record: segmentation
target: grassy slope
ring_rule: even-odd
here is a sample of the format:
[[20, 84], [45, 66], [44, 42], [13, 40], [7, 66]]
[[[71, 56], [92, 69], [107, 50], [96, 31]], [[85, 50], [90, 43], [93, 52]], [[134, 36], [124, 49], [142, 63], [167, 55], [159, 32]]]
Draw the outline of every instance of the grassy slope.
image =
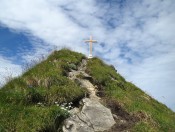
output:
[[139, 122], [132, 128], [132, 131], [146, 132], [149, 131], [151, 132], [156, 131], [160, 132], [163, 131], [171, 131], [169, 132], [175, 131], [175, 113], [173, 112], [164, 105], [160, 103], [146, 94], [138, 88], [133, 84], [129, 82], [125, 81], [125, 80], [120, 74], [116, 73], [115, 69], [112, 67], [105, 64], [100, 60], [97, 58], [92, 58], [94, 59], [88, 61], [88, 66], [87, 72], [93, 77], [94, 81], [94, 83], [100, 87], [100, 91], [110, 100], [114, 100], [120, 104], [126, 111], [132, 115], [134, 115], [139, 118]]
[[[81, 62], [82, 58], [84, 58], [84, 55], [77, 53], [69, 51], [69, 50], [64, 49], [60, 51], [56, 51], [49, 56], [47, 60], [43, 61], [39, 64], [30, 69], [20, 77], [14, 79], [5, 85], [0, 91], [0, 131], [16, 131], [20, 132], [25, 131], [33, 131], [55, 130], [60, 127], [60, 123], [68, 116], [68, 112], [61, 109], [61, 107], [55, 105], [54, 103], [57, 102], [60, 104], [67, 102], [72, 102], [81, 98], [84, 96], [85, 91], [73, 82], [68, 79], [65, 75], [70, 68], [75, 69], [77, 65]], [[37, 106], [40, 101], [42, 104], [41, 106]]]
[[[70, 102], [78, 100], [84, 96], [85, 91], [66, 77], [66, 74], [69, 69], [76, 69], [77, 66], [81, 61], [84, 55], [66, 50], [60, 50], [62, 51], [57, 51], [51, 54], [48, 59], [35, 66], [29, 70], [20, 77], [14, 79], [4, 86], [0, 91], [0, 131], [43, 131], [50, 130], [54, 131], [59, 128], [62, 121], [68, 116], [67, 112], [54, 104], [57, 101], [60, 105], [64, 102]], [[158, 102], [146, 94], [134, 85], [131, 83], [126, 81], [121, 75], [116, 72], [114, 68], [105, 64], [101, 60], [94, 58], [88, 61], [87, 72], [93, 76], [94, 82], [97, 85], [101, 88], [100, 91], [109, 99], [108, 101], [114, 100], [120, 104], [126, 111], [132, 115], [138, 116], [141, 120], [131, 129], [134, 131], [171, 131], [175, 130], [175, 114], [169, 109], [164, 105]], [[37, 103], [42, 101], [43, 106], [38, 106]]]

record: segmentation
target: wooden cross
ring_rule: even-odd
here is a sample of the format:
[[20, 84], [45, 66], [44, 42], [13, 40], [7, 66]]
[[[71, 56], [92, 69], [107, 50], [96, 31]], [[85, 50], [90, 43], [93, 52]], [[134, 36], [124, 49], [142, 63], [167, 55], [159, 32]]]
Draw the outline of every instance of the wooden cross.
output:
[[89, 43], [89, 57], [87, 58], [92, 58], [92, 45], [93, 43], [97, 43], [97, 41], [92, 39], [92, 36], [90, 36], [90, 40], [85, 40], [86, 43]]

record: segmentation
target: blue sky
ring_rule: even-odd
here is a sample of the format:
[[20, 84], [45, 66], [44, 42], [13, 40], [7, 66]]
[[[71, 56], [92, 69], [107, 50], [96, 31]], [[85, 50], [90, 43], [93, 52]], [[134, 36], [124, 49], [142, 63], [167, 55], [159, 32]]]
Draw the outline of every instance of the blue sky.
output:
[[94, 54], [107, 62], [107, 63], [115, 66], [119, 73], [121, 73], [127, 80], [132, 82], [138, 86], [147, 93], [172, 109], [175, 110], [175, 101], [174, 97], [175, 91], [175, 77], [175, 37], [174, 33], [175, 29], [175, 11], [174, 13], [175, 3], [171, 0], [88, 0], [11, 0], [10, 2], [6, 0], [0, 0], [0, 81], [0, 85], [4, 84], [8, 76], [16, 76], [21, 74], [23, 70], [23, 65], [43, 56], [47, 56], [53, 49], [67, 47], [75, 51], [81, 52], [88, 55], [88, 45], [84, 43], [84, 40], [89, 38], [91, 34], [99, 43], [94, 45]]
[[1, 49], [0, 50], [0, 55], [6, 57], [10, 59], [11, 57], [13, 62], [13, 63], [18, 64], [22, 64], [22, 59], [20, 55], [20, 53], [24, 52], [28, 52], [28, 51], [32, 50], [32, 45], [30, 41], [28, 40], [31, 38], [29, 38], [22, 33], [20, 32], [16, 32], [12, 30], [7, 27], [5, 27], [1, 26], [0, 29], [0, 33], [1, 37], [0, 42]]

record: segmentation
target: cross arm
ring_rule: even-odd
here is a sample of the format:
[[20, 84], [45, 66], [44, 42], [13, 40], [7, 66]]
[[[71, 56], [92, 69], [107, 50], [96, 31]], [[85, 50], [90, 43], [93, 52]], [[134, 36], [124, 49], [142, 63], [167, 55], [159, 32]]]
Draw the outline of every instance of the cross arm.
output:
[[97, 42], [96, 40], [85, 40], [86, 44], [88, 42], [98, 43]]

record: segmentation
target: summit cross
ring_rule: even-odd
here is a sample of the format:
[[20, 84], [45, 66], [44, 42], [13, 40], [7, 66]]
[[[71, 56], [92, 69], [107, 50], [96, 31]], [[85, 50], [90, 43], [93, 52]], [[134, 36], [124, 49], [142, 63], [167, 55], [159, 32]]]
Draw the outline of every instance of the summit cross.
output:
[[85, 43], [89, 43], [89, 54], [88, 58], [93, 58], [92, 53], [92, 45], [93, 43], [97, 43], [97, 41], [92, 39], [92, 36], [90, 36], [90, 40], [85, 40]]

